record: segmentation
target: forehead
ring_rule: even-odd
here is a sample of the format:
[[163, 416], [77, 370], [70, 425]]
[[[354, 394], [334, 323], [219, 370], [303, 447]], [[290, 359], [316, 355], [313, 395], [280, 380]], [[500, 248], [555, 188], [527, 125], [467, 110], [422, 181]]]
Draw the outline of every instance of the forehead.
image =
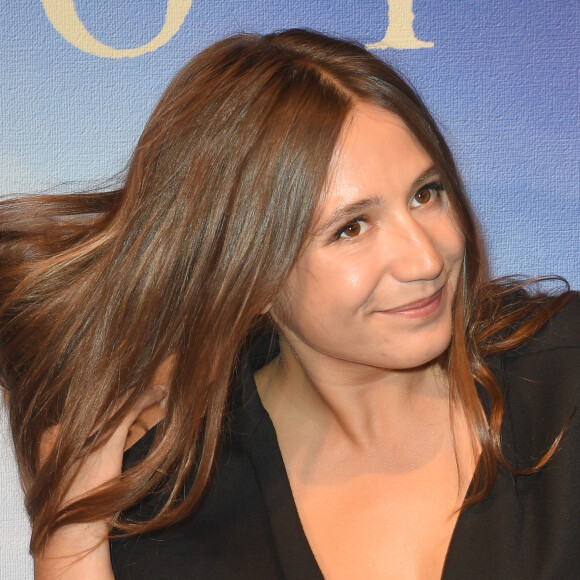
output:
[[387, 198], [400, 192], [407, 192], [411, 185], [431, 168], [433, 164], [432, 159], [402, 119], [394, 113], [374, 105], [362, 104], [356, 106], [345, 124], [329, 168], [329, 172], [318, 213], [320, 218], [332, 211], [338, 206], [359, 201], [363, 198]]

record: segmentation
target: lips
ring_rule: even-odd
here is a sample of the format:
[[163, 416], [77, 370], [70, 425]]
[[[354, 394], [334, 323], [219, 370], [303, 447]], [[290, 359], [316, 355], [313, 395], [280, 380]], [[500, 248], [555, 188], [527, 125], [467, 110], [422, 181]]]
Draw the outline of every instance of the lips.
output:
[[387, 314], [396, 314], [404, 316], [419, 317], [428, 315], [436, 311], [440, 307], [443, 289], [443, 286], [435, 293], [425, 298], [405, 304], [399, 307], [382, 311], [380, 312]]

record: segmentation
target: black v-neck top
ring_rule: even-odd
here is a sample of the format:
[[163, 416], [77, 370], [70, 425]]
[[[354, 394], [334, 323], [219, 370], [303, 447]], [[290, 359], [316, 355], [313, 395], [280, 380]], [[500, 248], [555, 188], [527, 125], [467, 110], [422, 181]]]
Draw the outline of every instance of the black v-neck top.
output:
[[[111, 556], [116, 579], [283, 580], [324, 580], [298, 517], [273, 425], [257, 394], [253, 373], [268, 360], [265, 349], [259, 347], [243, 358], [235, 380], [232, 408], [214, 476], [201, 507], [183, 522], [164, 530], [135, 537], [111, 540]], [[491, 494], [484, 501], [463, 511], [457, 521], [444, 566], [442, 579], [507, 580], [580, 579], [580, 413], [575, 414], [555, 455], [541, 473], [516, 477], [501, 467]], [[580, 299], [576, 297], [524, 346], [487, 361], [504, 390], [506, 405], [502, 433], [505, 452], [512, 464], [525, 468], [543, 454], [580, 404]], [[153, 439], [151, 431], [125, 454], [130, 464], [145, 454]], [[145, 518], [154, 515], [154, 500], [143, 502], [132, 515]]]

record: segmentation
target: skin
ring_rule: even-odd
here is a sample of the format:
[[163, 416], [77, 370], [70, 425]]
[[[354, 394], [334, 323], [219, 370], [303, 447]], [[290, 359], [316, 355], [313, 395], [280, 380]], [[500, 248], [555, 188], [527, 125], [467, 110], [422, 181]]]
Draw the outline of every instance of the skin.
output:
[[283, 289], [269, 310], [281, 333], [281, 356], [255, 374], [260, 396], [273, 421], [302, 524], [325, 578], [332, 580], [363, 578], [439, 578], [457, 515], [475, 465], [461, 409], [455, 409], [453, 424], [450, 416], [447, 379], [437, 360], [451, 342], [452, 306], [464, 255], [464, 242], [431, 159], [399, 117], [372, 105], [357, 106], [344, 130], [333, 161], [316, 226]]
[[[451, 337], [451, 307], [463, 258], [464, 241], [456, 226], [444, 191], [439, 191], [440, 180], [431, 160], [398, 117], [370, 106], [361, 104], [349, 123], [331, 168], [329, 184], [314, 234], [290, 275], [283, 291], [274, 304], [272, 312], [286, 339], [301, 360], [319, 373], [336, 372], [362, 378], [375, 369], [399, 371], [418, 367], [432, 361], [446, 349]], [[420, 316], [414, 312], [392, 312], [406, 304], [432, 296], [442, 289], [441, 307], [431, 316]]]

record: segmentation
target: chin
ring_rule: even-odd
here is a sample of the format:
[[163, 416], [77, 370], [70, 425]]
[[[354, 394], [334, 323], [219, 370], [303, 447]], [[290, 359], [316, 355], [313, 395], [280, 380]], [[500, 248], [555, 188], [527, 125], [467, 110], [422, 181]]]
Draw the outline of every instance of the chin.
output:
[[451, 332], [449, 328], [449, 332], [439, 334], [439, 336], [423, 337], [415, 337], [405, 349], [401, 348], [401, 353], [397, 358], [397, 364], [392, 367], [401, 370], [419, 368], [435, 362], [448, 350], [451, 342]]

